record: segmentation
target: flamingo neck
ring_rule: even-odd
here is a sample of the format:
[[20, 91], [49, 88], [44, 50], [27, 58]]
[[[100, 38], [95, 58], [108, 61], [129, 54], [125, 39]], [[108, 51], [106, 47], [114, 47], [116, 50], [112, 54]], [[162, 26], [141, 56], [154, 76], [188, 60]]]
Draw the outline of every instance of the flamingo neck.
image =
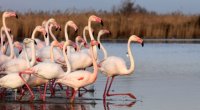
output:
[[28, 68], [32, 67], [31, 66], [28, 56], [27, 51], [25, 45], [23, 45], [24, 50], [25, 54], [25, 58], [27, 65]]
[[8, 40], [10, 48], [10, 54], [9, 58], [14, 58], [15, 54], [14, 56], [14, 47], [12, 41], [12, 40], [9, 33], [8, 32], [7, 27], [5, 21], [5, 17], [3, 17], [3, 26]]
[[50, 58], [51, 62], [54, 62], [54, 55], [53, 51], [54, 45], [51, 45], [50, 48]]
[[30, 63], [31, 67], [36, 63], [36, 55], [35, 44], [33, 42], [31, 45], [31, 49], [32, 57], [31, 55], [32, 58]]
[[97, 63], [95, 58], [94, 51], [94, 49], [93, 51], [94, 47], [90, 47], [90, 51], [92, 56], [93, 66], [93, 72], [91, 76], [92, 76], [90, 81], [92, 82], [92, 83], [96, 81], [97, 77], [98, 69]]
[[69, 40], [68, 31], [68, 24], [66, 22], [65, 28], [64, 32], [65, 30], [65, 39], [66, 41]]
[[104, 55], [104, 59], [103, 59], [104, 61], [107, 57], [107, 51], [102, 44], [100, 40], [101, 36], [102, 35], [98, 34], [97, 41], [99, 42], [100, 46], [100, 47], [102, 50]]
[[86, 28], [84, 28], [83, 33], [83, 37], [86, 43], [88, 44], [88, 42], [86, 36]]
[[128, 53], [130, 60], [130, 66], [128, 70], [124, 72], [126, 73], [124, 74], [128, 74], [133, 73], [133, 72], [135, 68], [134, 60], [133, 55], [131, 51], [130, 44], [131, 44], [131, 40], [129, 40], [128, 43], [127, 47], [128, 49]]
[[[92, 33], [91, 22], [91, 20], [88, 20], [89, 35], [91, 40], [94, 40], [94, 37]], [[98, 56], [97, 55], [97, 49], [95, 44], [94, 49], [94, 54], [95, 60]]]
[[49, 29], [49, 33], [55, 42], [55, 39], [57, 42], [57, 40], [55, 36], [52, 31], [53, 25], [50, 25]]
[[0, 32], [1, 36], [1, 52], [4, 53], [3, 50], [4, 50], [3, 47], [3, 40], [4, 42], [3, 33], [3, 26], [0, 31], [1, 33]]
[[[70, 63], [68, 59], [68, 56], [70, 56], [70, 50], [67, 49], [67, 56], [65, 50], [66, 48], [63, 49], [63, 53], [65, 60], [65, 61], [67, 65], [67, 72], [64, 73], [67, 74], [71, 73], [71, 67]], [[68, 45], [67, 47], [69, 47]]]
[[48, 46], [50, 45], [49, 32], [49, 21], [47, 21], [45, 25], [45, 30], [47, 34], [47, 36], [44, 36], [44, 39], [47, 47]]

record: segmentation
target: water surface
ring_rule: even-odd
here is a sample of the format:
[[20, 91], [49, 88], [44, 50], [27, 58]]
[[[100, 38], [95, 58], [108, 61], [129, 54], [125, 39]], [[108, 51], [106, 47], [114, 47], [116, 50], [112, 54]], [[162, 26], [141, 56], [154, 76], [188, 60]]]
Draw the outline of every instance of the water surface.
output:
[[[131, 110], [199, 110], [200, 108], [200, 66], [200, 44], [194, 44], [160, 43], [148, 43], [143, 47], [137, 44], [133, 44], [131, 45], [134, 56], [135, 62], [135, 69], [134, 73], [129, 76], [120, 76], [115, 79], [111, 88], [111, 92], [116, 93], [129, 92], [134, 94], [137, 98], [136, 102], [128, 97], [118, 97], [108, 97], [106, 103], [103, 103], [102, 96], [106, 80], [105, 76], [99, 72], [98, 78], [96, 82], [93, 86], [89, 86], [88, 88], [94, 88], [96, 92], [92, 93], [86, 93], [81, 97], [77, 96], [76, 101], [74, 105], [68, 103], [68, 99], [64, 97], [65, 91], [57, 91], [56, 98], [50, 98], [47, 96], [47, 102], [36, 101], [32, 103], [27, 102], [5, 101], [1, 101], [0, 106], [2, 110], [6, 110], [15, 108], [16, 110], [21, 109], [28, 109], [32, 110], [37, 109], [49, 109], [54, 110], [58, 109], [87, 110], [104, 110], [102, 109], [111, 110], [120, 110], [124, 109]], [[129, 67], [129, 59], [126, 55], [127, 49], [126, 43], [104, 43], [109, 55], [113, 55], [118, 56], [124, 58]], [[99, 53], [100, 59], [102, 58], [102, 53]]]

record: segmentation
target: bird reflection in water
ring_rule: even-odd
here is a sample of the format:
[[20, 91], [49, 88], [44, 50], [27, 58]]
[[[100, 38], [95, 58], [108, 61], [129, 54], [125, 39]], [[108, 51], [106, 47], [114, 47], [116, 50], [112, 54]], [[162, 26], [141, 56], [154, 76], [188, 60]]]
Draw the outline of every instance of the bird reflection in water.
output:
[[[113, 108], [113, 107], [121, 107], [122, 109], [129, 108], [133, 107], [135, 105], [136, 101], [126, 101], [124, 102], [124, 101], [117, 102], [117, 101], [107, 101], [107, 100], [103, 100], [103, 106], [104, 106], [104, 110], [110, 110], [110, 108]], [[127, 102], [127, 103], [126, 103]]]

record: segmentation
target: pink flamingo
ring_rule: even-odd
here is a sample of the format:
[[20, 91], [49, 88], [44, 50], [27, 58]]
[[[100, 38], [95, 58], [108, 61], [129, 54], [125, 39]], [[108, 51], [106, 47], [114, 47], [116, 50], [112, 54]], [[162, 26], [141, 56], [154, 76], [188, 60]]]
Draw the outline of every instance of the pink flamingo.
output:
[[[34, 75], [32, 75], [29, 79], [27, 83], [30, 87], [35, 87], [40, 86], [44, 84], [45, 84], [45, 88], [44, 92], [45, 94], [46, 88], [47, 85], [46, 85], [49, 81], [49, 80], [44, 78], [38, 77]], [[51, 62], [55, 63], [54, 62], [53, 47], [55, 47], [60, 46], [58, 42], [59, 41], [53, 41], [51, 44], [50, 55], [51, 53]], [[44, 93], [43, 96], [40, 94], [41, 99], [44, 101], [45, 99], [45, 95]], [[51, 84], [50, 86], [50, 90], [52, 95], [54, 94], [52, 88]], [[23, 96], [25, 91], [24, 90], [21, 96], [22, 99]], [[38, 87], [39, 93], [40, 91], [40, 87]]]
[[[89, 50], [90, 49], [84, 49], [79, 52], [75, 52], [70, 54], [69, 56], [69, 60], [71, 65], [72, 71], [74, 71], [80, 69], [84, 69], [91, 66], [92, 65], [92, 61], [91, 54]], [[91, 40], [95, 40], [94, 39], [92, 32], [91, 23], [92, 21], [97, 22], [102, 24], [103, 23], [102, 19], [96, 16], [93, 15], [89, 17], [88, 22], [89, 32]], [[97, 57], [97, 52], [96, 47], [95, 45], [94, 52], [95, 60]]]
[[[28, 74], [29, 72], [29, 75], [23, 74], [22, 76], [22, 73], [19, 73], [19, 74], [16, 72], [15, 72], [11, 74], [11, 73], [6, 75], [0, 79], [0, 85], [1, 87], [15, 89], [20, 87], [24, 85], [28, 80], [30, 76], [30, 72], [28, 69], [25, 71], [24, 72]], [[32, 43], [32, 47], [34, 47], [34, 40], [26, 38], [23, 42], [26, 43], [30, 42]], [[28, 68], [34, 64], [29, 64], [29, 61], [27, 57], [26, 62], [26, 64], [27, 68]], [[32, 96], [33, 93], [29, 90]]]
[[105, 34], [111, 34], [111, 32], [109, 30], [103, 29], [101, 30], [100, 30], [97, 37], [97, 41], [98, 41], [100, 45], [100, 49], [102, 49], [104, 55], [104, 59], [108, 58], [107, 57], [107, 52], [103, 45], [102, 44], [100, 40], [101, 36]]
[[[25, 59], [19, 58], [14, 58], [16, 59], [12, 59], [8, 61], [1, 65], [1, 72], [4, 73], [19, 72], [20, 72], [28, 68], [27, 65], [27, 61]], [[37, 31], [46, 34], [46, 33], [43, 27], [39, 26], [37, 26], [34, 30], [32, 34], [32, 38], [34, 39], [34, 37]], [[32, 58], [31, 62], [31, 66], [33, 66], [35, 63], [36, 58], [35, 55], [35, 48], [33, 45], [31, 51], [32, 55], [31, 58]]]
[[[71, 71], [70, 69], [67, 69], [67, 72], [64, 72], [60, 65], [53, 62], [41, 62], [36, 65], [28, 69], [29, 70], [30, 70], [33, 72], [31, 73], [38, 77], [49, 80], [57, 78], [59, 78], [63, 77], [63, 76]], [[67, 65], [69, 65], [69, 63], [67, 59], [66, 60], [66, 56], [64, 53], [64, 57], [67, 62], [66, 61]], [[47, 82], [45, 85], [45, 89], [43, 94], [46, 94], [46, 90]], [[57, 44], [53, 44], [55, 45], [58, 45], [58, 42], [55, 41], [53, 42]], [[45, 95], [43, 95], [43, 101], [45, 101]], [[53, 58], [52, 54], [53, 56], [52, 49], [51, 51], [51, 55]], [[65, 49], [63, 49], [63, 54], [65, 51]]]
[[[65, 76], [56, 80], [56, 83], [60, 83], [68, 86], [73, 88], [74, 90], [73, 94], [71, 98], [70, 102], [74, 102], [74, 100], [77, 90], [81, 87], [82, 87], [92, 84], [96, 81], [97, 77], [98, 70], [97, 63], [94, 57], [94, 46], [98, 45], [98, 42], [97, 42], [93, 40], [91, 42], [91, 48], [90, 46], [91, 52], [93, 63], [93, 69], [94, 67], [93, 73], [92, 73], [88, 71], [82, 70], [78, 70], [65, 75]], [[67, 64], [69, 70], [71, 68], [70, 64], [68, 66]]]
[[[134, 59], [131, 51], [130, 44], [133, 41], [135, 41], [143, 45], [143, 40], [140, 38], [134, 35], [133, 35], [129, 37], [128, 44], [128, 54], [130, 57], [130, 62], [131, 64], [129, 69], [127, 68], [126, 63], [123, 59], [119, 57], [113, 56], [108, 57], [102, 61], [99, 65], [99, 69], [104, 73], [105, 73], [106, 76], [107, 74], [107, 80], [103, 96], [104, 101], [106, 98], [106, 96], [123, 95], [129, 96], [130, 97], [134, 99], [136, 99], [136, 98], [133, 94], [129, 93], [114, 94], [110, 94], [109, 92], [113, 81], [116, 75], [117, 76], [128, 75], [132, 74], [135, 68], [134, 61]], [[111, 81], [108, 87], [107, 89], [107, 87], [109, 80], [110, 77], [112, 77]]]
[[12, 39], [11, 39], [9, 34], [7, 28], [5, 21], [6, 18], [14, 16], [14, 17], [18, 18], [18, 17], [15, 12], [4, 12], [2, 16], [2, 21], [3, 19], [2, 23], [3, 21], [3, 26], [5, 30], [6, 35], [8, 39], [9, 44], [11, 53], [10, 56], [2, 55], [0, 57], [0, 65], [4, 64], [5, 62], [10, 60], [10, 59], [14, 58], [14, 50], [12, 42]]

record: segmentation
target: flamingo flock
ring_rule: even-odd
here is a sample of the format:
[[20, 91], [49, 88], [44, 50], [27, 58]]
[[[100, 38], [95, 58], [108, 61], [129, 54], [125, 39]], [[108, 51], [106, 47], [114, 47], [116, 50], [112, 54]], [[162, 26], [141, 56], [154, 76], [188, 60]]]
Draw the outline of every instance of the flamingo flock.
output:
[[[4, 12], [2, 16], [2, 20], [3, 25], [1, 28], [0, 57], [0, 98], [4, 97], [8, 89], [15, 89], [16, 91], [20, 91], [20, 95], [14, 99], [21, 100], [25, 94], [26, 91], [28, 90], [30, 94], [30, 101], [34, 100], [35, 96], [32, 90], [36, 86], [40, 95], [41, 100], [46, 101], [46, 90], [50, 90], [52, 96], [54, 96], [56, 91], [56, 85], [57, 83], [62, 90], [64, 85], [68, 88], [72, 88], [72, 95], [70, 100], [73, 104], [76, 94], [79, 89], [89, 85], [94, 84], [98, 77], [99, 70], [100, 71], [107, 76], [107, 79], [103, 96], [104, 101], [108, 96], [123, 95], [128, 96], [133, 99], [137, 99], [134, 95], [130, 93], [119, 93], [111, 94], [110, 91], [111, 86], [115, 77], [116, 76], [120, 76], [133, 74], [135, 68], [134, 59], [131, 49], [131, 42], [135, 42], [140, 43], [143, 47], [143, 40], [135, 35], [130, 35], [127, 46], [130, 59], [130, 67], [126, 67], [126, 62], [122, 58], [115, 56], [109, 56], [106, 49], [101, 42], [100, 39], [104, 34], [110, 34], [111, 32], [106, 29], [101, 29], [99, 32], [96, 41], [93, 32], [92, 23], [95, 22], [103, 25], [103, 21], [99, 16], [92, 15], [88, 18], [88, 22], [83, 31], [83, 37], [79, 36], [76, 37], [75, 42], [69, 39], [70, 38], [68, 32], [69, 28], [73, 28], [75, 33], [78, 29], [77, 25], [71, 20], [67, 21], [64, 28], [65, 37], [65, 41], [58, 41], [52, 31], [52, 28], [56, 28], [56, 30], [61, 30], [61, 26], [60, 26], [53, 17], [48, 20], [44, 20], [40, 25], [36, 26], [32, 33], [31, 37], [25, 38], [22, 42], [14, 41], [12, 33], [10, 28], [6, 26], [6, 22], [8, 18], [12, 17], [19, 18], [15, 12]], [[97, 47], [102, 50], [104, 56], [102, 60], [98, 59], [98, 52]], [[42, 33], [44, 40], [39, 39], [35, 38], [36, 33]], [[41, 92], [40, 87], [44, 85], [44, 90], [45, 91]], [[86, 69], [90, 67], [93, 68], [91, 72]], [[86, 31], [88, 31], [89, 35], [90, 36], [86, 36]], [[67, 89], [66, 93], [71, 90]], [[89, 37], [89, 41], [88, 42], [87, 37]], [[52, 38], [52, 41], [49, 39]]]

